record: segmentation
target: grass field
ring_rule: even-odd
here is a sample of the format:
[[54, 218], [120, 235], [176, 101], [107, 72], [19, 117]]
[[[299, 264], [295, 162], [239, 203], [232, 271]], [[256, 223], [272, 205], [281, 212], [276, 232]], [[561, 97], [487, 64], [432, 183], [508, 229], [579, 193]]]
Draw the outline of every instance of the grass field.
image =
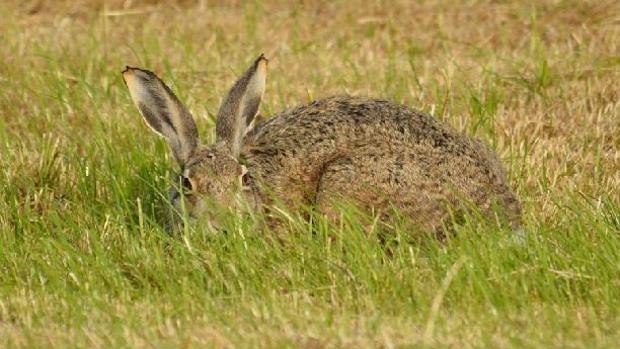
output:
[[[620, 5], [615, 1], [393, 1], [203, 2], [2, 0], [0, 10], [0, 348], [200, 348], [211, 347], [234, 348], [446, 348], [620, 348]], [[200, 230], [170, 238], [161, 227], [165, 191], [176, 168], [165, 143], [150, 132], [132, 104], [119, 72], [128, 64], [150, 68], [166, 79], [197, 117], [202, 139], [212, 139], [215, 114], [221, 98], [233, 81], [261, 51], [270, 58], [268, 85], [261, 113], [269, 116], [288, 106], [322, 96], [345, 93], [386, 97], [431, 113], [460, 130], [488, 141], [505, 160], [511, 183], [523, 201], [526, 238], [522, 244], [511, 243], [509, 232], [474, 221], [459, 228], [457, 235], [442, 243], [398, 230], [385, 247], [354, 219], [345, 219], [339, 229], [326, 230], [293, 217], [285, 243], [275, 243], [269, 232], [256, 232], [240, 219], [228, 234], [212, 236]]]

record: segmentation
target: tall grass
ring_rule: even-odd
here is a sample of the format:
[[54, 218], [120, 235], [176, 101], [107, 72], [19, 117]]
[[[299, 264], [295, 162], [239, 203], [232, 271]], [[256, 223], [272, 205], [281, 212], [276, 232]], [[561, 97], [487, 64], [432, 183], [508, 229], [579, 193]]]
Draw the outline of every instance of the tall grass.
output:
[[[242, 3], [122, 1], [93, 2], [47, 1], [29, 2], [5, 1], [0, 4], [0, 186], [0, 347], [305, 347], [488, 347], [511, 348], [535, 347], [610, 348], [620, 344], [620, 126], [618, 81], [620, 77], [618, 6], [615, 2], [542, 1], [537, 3], [441, 2], [334, 2], [285, 4], [273, 1]], [[152, 68], [169, 81], [197, 117], [203, 141], [210, 142], [219, 101], [236, 76], [262, 51], [271, 59], [267, 90], [261, 113], [269, 116], [290, 105], [331, 94], [346, 93], [386, 97], [416, 107], [492, 144], [506, 163], [512, 183], [524, 203], [524, 240], [516, 242], [506, 230], [476, 221], [467, 222], [444, 243], [399, 229], [384, 243], [346, 208], [339, 228], [291, 217], [286, 236], [257, 231], [244, 219], [233, 220], [226, 234], [215, 235], [193, 228], [181, 237], [170, 237], [163, 229], [166, 190], [176, 169], [165, 145], [146, 128], [131, 103], [119, 74], [125, 64]]]

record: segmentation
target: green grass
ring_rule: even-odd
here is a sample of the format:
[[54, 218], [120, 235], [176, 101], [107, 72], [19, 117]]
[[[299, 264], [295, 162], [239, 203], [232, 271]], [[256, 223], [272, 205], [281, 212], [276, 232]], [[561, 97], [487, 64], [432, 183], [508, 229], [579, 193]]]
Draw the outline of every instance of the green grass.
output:
[[[270, 1], [241, 5], [182, 2], [19, 2], [0, 3], [0, 186], [0, 347], [19, 348], [201, 347], [294, 348], [353, 347], [414, 348], [608, 348], [620, 346], [620, 126], [618, 82], [620, 78], [618, 7], [614, 2], [468, 3], [462, 7], [436, 1], [413, 5], [402, 2], [366, 5], [344, 2], [288, 5]], [[171, 84], [197, 117], [203, 140], [210, 141], [219, 101], [236, 76], [262, 51], [271, 59], [267, 90], [261, 113], [271, 115], [289, 106], [317, 97], [345, 92], [389, 98], [428, 111], [463, 131], [487, 140], [505, 161], [512, 184], [523, 201], [525, 239], [519, 243], [505, 230], [474, 220], [458, 228], [458, 232], [444, 243], [399, 229], [384, 244], [346, 208], [341, 227], [329, 228], [320, 222], [291, 218], [286, 236], [254, 229], [248, 219], [233, 219], [226, 234], [214, 235], [197, 228], [171, 238], [162, 228], [166, 211], [165, 192], [176, 170], [165, 144], [141, 122], [119, 75], [126, 64], [154, 69]]]

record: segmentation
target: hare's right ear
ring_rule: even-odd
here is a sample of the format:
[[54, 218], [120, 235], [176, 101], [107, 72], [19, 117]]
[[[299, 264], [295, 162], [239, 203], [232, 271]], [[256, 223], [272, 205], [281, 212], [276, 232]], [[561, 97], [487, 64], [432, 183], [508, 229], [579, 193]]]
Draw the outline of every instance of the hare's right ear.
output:
[[187, 109], [179, 100], [167, 85], [151, 71], [130, 67], [126, 67], [122, 74], [131, 96], [147, 124], [158, 134], [166, 139], [178, 163], [182, 166], [186, 163], [198, 144], [198, 132], [193, 118]]
[[252, 65], [235, 83], [224, 100], [218, 112], [216, 126], [216, 141], [226, 143], [234, 157], [238, 156], [246, 130], [256, 115], [265, 89], [265, 85], [268, 60], [261, 54]]

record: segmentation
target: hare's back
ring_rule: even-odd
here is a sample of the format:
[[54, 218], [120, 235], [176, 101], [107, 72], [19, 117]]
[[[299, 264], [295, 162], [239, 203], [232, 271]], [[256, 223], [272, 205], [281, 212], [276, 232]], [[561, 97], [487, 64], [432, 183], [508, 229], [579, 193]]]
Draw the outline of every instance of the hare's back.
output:
[[[371, 148], [379, 157], [400, 152], [399, 148], [409, 150], [423, 146], [432, 150], [433, 162], [440, 161], [457, 165], [461, 158], [468, 158], [473, 165], [481, 167], [492, 167], [499, 164], [493, 152], [480, 142], [457, 132], [438, 120], [429, 115], [386, 100], [373, 99], [358, 97], [338, 96], [319, 100], [290, 109], [259, 124], [246, 137], [242, 156], [257, 166], [267, 166], [270, 173], [285, 171], [292, 177], [296, 175], [295, 171], [302, 171], [304, 176], [312, 175], [323, 168], [325, 164], [337, 158], [352, 156], [361, 149]], [[500, 169], [493, 169], [496, 173]]]
[[431, 116], [395, 103], [383, 100], [344, 96], [327, 98], [293, 108], [258, 125], [246, 139], [243, 155], [254, 174], [268, 183], [272, 192], [288, 201], [322, 205], [322, 193], [336, 192], [376, 207], [386, 204], [381, 195], [373, 198], [373, 193], [380, 192], [398, 200], [391, 203], [419, 217], [430, 217], [431, 213], [441, 215], [446, 213], [437, 209], [441, 201], [455, 202], [460, 195], [480, 206], [489, 206], [493, 197], [500, 197], [500, 201], [512, 202], [513, 197], [507, 186], [502, 165], [493, 151], [482, 142], [459, 133]]
[[461, 137], [431, 116], [390, 101], [360, 97], [342, 96], [334, 96], [292, 108], [259, 124], [247, 137], [246, 144], [253, 147], [288, 150], [294, 153], [304, 153], [316, 151], [318, 146], [323, 152], [338, 146], [348, 150], [364, 144], [396, 139], [406, 143], [415, 144], [426, 141], [443, 145], [447, 145]]

